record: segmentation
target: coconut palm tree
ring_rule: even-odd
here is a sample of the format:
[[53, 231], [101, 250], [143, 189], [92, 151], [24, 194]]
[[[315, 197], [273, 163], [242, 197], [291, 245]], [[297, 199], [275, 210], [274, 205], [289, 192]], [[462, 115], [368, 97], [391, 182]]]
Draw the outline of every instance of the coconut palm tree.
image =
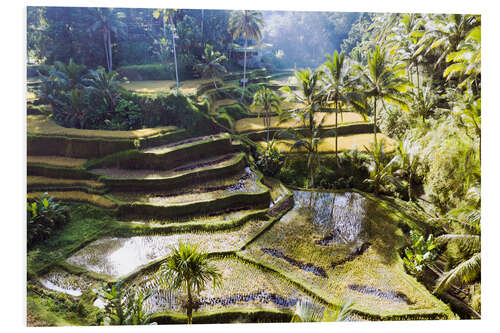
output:
[[290, 128], [280, 133], [280, 138], [290, 139], [295, 142], [290, 146], [290, 150], [297, 149], [306, 149], [308, 156], [308, 166], [310, 177], [310, 186], [314, 188], [314, 172], [320, 164], [320, 160], [318, 148], [321, 135], [329, 135], [322, 132], [323, 128], [323, 124], [326, 118], [318, 119], [317, 114], [326, 103], [326, 90], [320, 86], [319, 82], [322, 72], [317, 70], [313, 72], [308, 68], [304, 70], [295, 72], [295, 75], [299, 84], [299, 88], [296, 94], [288, 85], [279, 89], [287, 95], [285, 99], [305, 106], [280, 113], [280, 123], [289, 119], [300, 119], [307, 134], [303, 135], [294, 129]]
[[[262, 86], [254, 95], [253, 102], [251, 106], [254, 110], [257, 106], [262, 106], [264, 123], [266, 127], [267, 131], [266, 143], [269, 143], [269, 139], [271, 123], [271, 115], [273, 110], [278, 113], [280, 113], [281, 109], [280, 105], [281, 101], [279, 97], [275, 92], [268, 88]], [[260, 109], [258, 114], [260, 118], [261, 113]]]
[[244, 51], [244, 66], [242, 91], [241, 95], [240, 102], [243, 101], [246, 84], [246, 66], [247, 56], [248, 38], [253, 39], [257, 42], [261, 37], [261, 29], [264, 25], [263, 21], [263, 17], [261, 12], [253, 10], [243, 10], [239, 11], [234, 11], [230, 18], [229, 24], [229, 28], [233, 33], [233, 39], [235, 39], [239, 36], [243, 36], [245, 38]]
[[377, 134], [377, 101], [382, 101], [384, 106], [384, 101], [397, 104], [406, 110], [408, 109], [407, 103], [408, 99], [406, 91], [409, 86], [408, 81], [402, 77], [405, 73], [404, 68], [404, 63], [390, 64], [386, 58], [386, 53], [377, 45], [373, 52], [369, 53], [367, 65], [361, 75], [361, 79], [365, 87], [364, 94], [369, 98], [373, 98], [373, 117], [374, 125], [373, 129], [375, 146], [377, 141], [376, 132]]
[[178, 9], [167, 9], [156, 9], [153, 13], [153, 18], [158, 19], [162, 13], [163, 21], [162, 19], [163, 25], [163, 30], [164, 38], [162, 42], [164, 45], [166, 42], [166, 25], [168, 24], [170, 28], [172, 35], [173, 50], [174, 56], [174, 61], [176, 77], [176, 83], [177, 93], [179, 90], [178, 67], [177, 63], [176, 50], [175, 37], [176, 39], [176, 29], [174, 21], [174, 14]]
[[165, 261], [160, 267], [158, 274], [159, 279], [166, 288], [174, 290], [182, 288], [187, 294], [187, 312], [188, 324], [192, 324], [192, 312], [194, 304], [193, 299], [193, 293], [198, 294], [204, 289], [209, 281], [213, 282], [214, 288], [220, 286], [221, 280], [221, 275], [215, 266], [211, 264], [207, 253], [198, 250], [198, 246], [179, 241], [177, 248], [173, 248], [170, 254]]
[[221, 55], [221, 53], [213, 50], [213, 46], [208, 43], [205, 47], [204, 54], [201, 56], [204, 62], [196, 65], [195, 68], [197, 71], [201, 72], [202, 76], [209, 77], [213, 79], [214, 86], [217, 91], [218, 89], [216, 79], [221, 76], [227, 72], [226, 68], [220, 63], [227, 59], [225, 55]]
[[459, 253], [463, 257], [460, 263], [448, 271], [443, 273], [437, 282], [434, 291], [437, 294], [441, 293], [457, 282], [472, 282], [480, 276], [481, 268], [481, 231], [480, 222], [481, 218], [480, 209], [480, 186], [474, 186], [469, 189], [466, 198], [467, 202], [464, 206], [454, 209], [447, 214], [448, 219], [453, 227], [450, 233], [437, 237], [436, 240], [439, 244], [445, 245], [452, 244], [458, 245]]
[[101, 31], [103, 35], [104, 47], [106, 59], [106, 63], [108, 72], [111, 72], [113, 68], [112, 55], [112, 50], [111, 33], [117, 35], [123, 31], [126, 27], [125, 23], [121, 21], [123, 17], [122, 13], [117, 12], [112, 8], [95, 8], [96, 12], [96, 20], [90, 28], [90, 32]]
[[349, 86], [348, 77], [350, 68], [345, 60], [345, 56], [343, 52], [339, 54], [336, 50], [333, 55], [334, 56], [327, 55], [328, 61], [323, 64], [328, 69], [324, 72], [323, 79], [327, 85], [328, 89], [328, 99], [335, 101], [335, 153], [337, 164], [339, 166], [338, 153], [338, 115], [339, 107], [340, 105], [341, 123], [343, 123], [342, 108], [342, 104], [348, 101], [347, 94], [347, 90]]
[[354, 303], [351, 299], [341, 301], [340, 306], [336, 307], [333, 309], [325, 309], [314, 304], [306, 300], [300, 299], [297, 303], [294, 313], [292, 317], [291, 322], [339, 322], [344, 321], [351, 315]]
[[440, 14], [438, 15], [429, 16], [425, 25], [425, 32], [423, 36], [419, 41], [420, 48], [416, 52], [417, 56], [422, 51], [426, 50], [425, 54], [428, 54], [432, 52], [437, 48], [439, 49], [439, 57], [435, 64], [436, 69], [450, 53], [457, 51], [461, 41], [465, 40], [471, 29], [479, 25], [480, 21], [476, 15], [470, 15], [454, 14], [450, 15]]

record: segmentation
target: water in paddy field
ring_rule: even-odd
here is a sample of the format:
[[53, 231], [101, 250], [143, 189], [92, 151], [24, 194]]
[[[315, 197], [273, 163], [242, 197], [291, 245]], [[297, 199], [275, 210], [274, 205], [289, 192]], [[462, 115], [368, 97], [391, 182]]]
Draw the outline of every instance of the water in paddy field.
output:
[[316, 228], [318, 233], [322, 234], [325, 237], [319, 241], [320, 245], [327, 245], [330, 243], [340, 244], [357, 243], [361, 242], [366, 233], [367, 200], [361, 195], [355, 192], [332, 193], [324, 192], [293, 191], [295, 204], [294, 208], [300, 215], [304, 215]]
[[39, 281], [45, 288], [73, 296], [81, 296], [83, 291], [90, 289], [97, 281], [76, 275], [71, 274], [59, 269], [54, 269], [47, 273], [42, 276]]

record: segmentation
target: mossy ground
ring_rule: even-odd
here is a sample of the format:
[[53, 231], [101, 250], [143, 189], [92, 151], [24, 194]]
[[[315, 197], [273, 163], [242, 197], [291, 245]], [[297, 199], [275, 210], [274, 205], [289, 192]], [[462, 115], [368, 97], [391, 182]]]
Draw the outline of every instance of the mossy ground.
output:
[[[367, 251], [342, 264], [332, 268], [332, 263], [340, 261], [354, 251], [358, 245], [352, 242], [335, 244], [324, 246], [316, 243], [326, 235], [319, 231], [306, 211], [296, 208], [288, 213], [278, 222], [241, 252], [244, 257], [273, 268], [282, 273], [290, 279], [299, 283], [332, 304], [338, 304], [341, 299], [350, 298], [356, 303], [356, 307], [359, 311], [380, 316], [426, 314], [437, 312], [445, 317], [452, 315], [449, 310], [414, 279], [405, 273], [402, 261], [396, 250], [403, 245], [403, 233], [383, 210], [371, 202], [365, 200], [364, 206], [365, 214], [364, 221], [358, 221], [365, 224], [365, 236], [362, 232], [358, 239], [371, 244]], [[270, 247], [296, 260], [323, 268], [328, 276], [327, 278], [319, 276], [292, 265], [283, 259], [274, 257], [261, 250]], [[386, 291], [400, 292], [407, 296], [409, 303], [388, 300], [374, 295], [361, 293], [350, 289], [349, 286], [358, 284]], [[325, 209], [334, 209], [327, 205], [317, 214], [323, 214]]]

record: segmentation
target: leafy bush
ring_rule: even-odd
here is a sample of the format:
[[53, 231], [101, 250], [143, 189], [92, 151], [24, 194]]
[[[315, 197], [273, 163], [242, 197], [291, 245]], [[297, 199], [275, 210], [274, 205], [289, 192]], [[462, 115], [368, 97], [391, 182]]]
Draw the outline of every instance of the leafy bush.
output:
[[108, 128], [114, 130], [128, 130], [140, 128], [142, 126], [143, 116], [140, 108], [135, 102], [124, 99], [120, 99], [114, 113], [111, 119], [105, 119], [104, 121]]
[[410, 232], [410, 239], [411, 243], [410, 247], [405, 247], [403, 261], [406, 268], [411, 274], [416, 276], [417, 278], [421, 278], [426, 264], [433, 262], [437, 258], [437, 253], [436, 249], [437, 245], [434, 238], [431, 233], [428, 237], [426, 241], [423, 236], [416, 232], [412, 230]]
[[172, 94], [144, 95], [140, 95], [122, 90], [120, 96], [130, 104], [134, 108], [137, 106], [142, 112], [142, 120], [141, 125], [145, 127], [168, 126], [172, 125], [184, 128], [197, 135], [210, 134], [220, 131], [219, 127], [207, 114], [208, 105], [206, 103], [196, 104], [191, 101], [188, 97], [182, 94], [170, 93]]
[[97, 290], [97, 294], [105, 299], [105, 319], [104, 323], [108, 325], [144, 325], [149, 323], [152, 314], [146, 314], [143, 308], [144, 302], [151, 296], [151, 292], [144, 295], [142, 292], [136, 293], [134, 289], [125, 290], [123, 280], [119, 280], [109, 288], [105, 288], [101, 281], [101, 288]]
[[275, 141], [273, 138], [269, 143], [265, 149], [258, 154], [256, 161], [257, 165], [264, 175], [273, 177], [279, 172], [283, 165], [285, 160], [285, 155], [280, 152], [281, 151], [274, 146]]
[[46, 193], [38, 200], [27, 204], [27, 237], [28, 249], [35, 243], [46, 239], [63, 226], [69, 221], [69, 213], [67, 207], [64, 206], [54, 201], [52, 197], [49, 197], [47, 193]]

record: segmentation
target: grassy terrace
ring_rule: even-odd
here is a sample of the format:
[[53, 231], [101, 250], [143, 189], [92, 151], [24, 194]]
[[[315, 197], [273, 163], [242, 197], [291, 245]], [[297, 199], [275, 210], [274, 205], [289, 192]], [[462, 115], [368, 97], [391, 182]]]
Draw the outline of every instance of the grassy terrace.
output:
[[[295, 191], [296, 207], [237, 255], [281, 273], [289, 280], [297, 283], [329, 303], [336, 304], [342, 299], [349, 298], [356, 302], [355, 309], [366, 315], [381, 319], [396, 316], [427, 315], [441, 317], [451, 316], [451, 312], [412, 277], [406, 274], [397, 250], [403, 243], [403, 234], [396, 225], [399, 220], [394, 219], [374, 202], [356, 193], [299, 192]], [[303, 269], [278, 256], [272, 254], [269, 250], [277, 251], [298, 263], [316, 266], [317, 272]]]
[[88, 161], [88, 159], [80, 158], [73, 158], [61, 156], [39, 156], [27, 155], [27, 164], [37, 164], [49, 166], [60, 167], [74, 168], [81, 167]]
[[[360, 150], [364, 150], [366, 146], [369, 150], [373, 148], [373, 133], [365, 133], [363, 134], [347, 135], [338, 137], [338, 149], [339, 151], [352, 149], [357, 147]], [[335, 137], [328, 137], [320, 139], [318, 149], [320, 153], [331, 153], [335, 151]], [[381, 133], [377, 133], [377, 141], [384, 140], [384, 146], [386, 153], [395, 150], [395, 141]], [[293, 143], [293, 140], [277, 140], [274, 146], [282, 151], [288, 153], [290, 152], [290, 148]], [[257, 142], [263, 147], [267, 146], [265, 141], [264, 141]], [[292, 153], [302, 152], [302, 149], [295, 149]]]
[[[242, 133], [265, 130], [264, 121], [263, 117], [257, 118], [247, 118], [236, 121], [235, 128], [237, 133]], [[297, 119], [290, 119], [279, 124], [279, 117], [274, 115], [271, 119], [271, 129], [299, 128], [304, 126], [301, 121]], [[348, 124], [365, 122], [365, 120], [361, 114], [352, 112], [343, 112], [342, 118], [339, 112], [337, 121], [339, 126]], [[335, 113], [318, 112], [315, 116], [315, 120], [319, 121], [325, 117], [323, 127], [328, 127], [335, 126]]]
[[[120, 84], [125, 89], [137, 93], [146, 94], [169, 93], [176, 90], [176, 80], [145, 80], [143, 81], [132, 81]], [[214, 81], [210, 79], [196, 79], [192, 80], [180, 81], [180, 92], [184, 94], [189, 95], [195, 94], [198, 88], [203, 85], [207, 83], [211, 83]]]
[[175, 126], [167, 126], [152, 128], [124, 131], [94, 130], [87, 130], [63, 127], [57, 124], [52, 120], [43, 115], [27, 115], [27, 130], [28, 134], [35, 135], [58, 136], [63, 136], [79, 138], [100, 139], [137, 139], [173, 131], [177, 129]]

